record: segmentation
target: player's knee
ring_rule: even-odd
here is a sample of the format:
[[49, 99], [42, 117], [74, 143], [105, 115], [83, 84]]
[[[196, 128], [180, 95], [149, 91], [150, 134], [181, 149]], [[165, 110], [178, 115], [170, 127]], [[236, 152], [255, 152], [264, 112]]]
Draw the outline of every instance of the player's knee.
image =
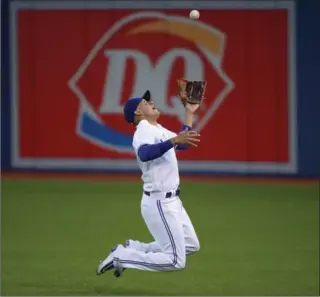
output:
[[179, 254], [177, 258], [176, 256], [176, 258], [173, 263], [174, 263], [174, 269], [176, 270], [180, 270], [185, 268], [186, 264], [186, 255], [183, 255], [179, 256]]
[[193, 247], [193, 251], [195, 252], [199, 252], [200, 250], [200, 243], [198, 239], [197, 239], [194, 244]]
[[185, 268], [186, 266], [186, 261], [184, 260], [180, 261], [177, 261], [175, 265], [174, 266], [174, 270], [181, 270]]
[[188, 255], [198, 252], [200, 249], [200, 244], [198, 239], [196, 239], [192, 244], [186, 247], [186, 252]]

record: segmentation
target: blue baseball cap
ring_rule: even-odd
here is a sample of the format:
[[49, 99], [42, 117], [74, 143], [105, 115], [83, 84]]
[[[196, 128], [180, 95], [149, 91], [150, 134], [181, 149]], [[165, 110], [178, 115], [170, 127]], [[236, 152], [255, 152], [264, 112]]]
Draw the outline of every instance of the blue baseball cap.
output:
[[151, 99], [151, 95], [149, 90], [147, 90], [142, 97], [135, 97], [128, 99], [124, 106], [124, 115], [127, 122], [131, 123], [135, 122], [134, 121], [135, 112], [138, 106], [143, 99], [147, 101], [150, 101]]

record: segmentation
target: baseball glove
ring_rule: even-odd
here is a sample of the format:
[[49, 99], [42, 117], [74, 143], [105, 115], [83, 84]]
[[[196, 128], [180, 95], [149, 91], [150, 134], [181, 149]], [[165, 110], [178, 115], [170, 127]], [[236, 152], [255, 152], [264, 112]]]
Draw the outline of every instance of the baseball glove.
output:
[[180, 99], [184, 106], [186, 103], [193, 104], [201, 104], [201, 103], [205, 98], [205, 96], [204, 98], [207, 81], [189, 81], [181, 78], [177, 80], [179, 91], [178, 95]]

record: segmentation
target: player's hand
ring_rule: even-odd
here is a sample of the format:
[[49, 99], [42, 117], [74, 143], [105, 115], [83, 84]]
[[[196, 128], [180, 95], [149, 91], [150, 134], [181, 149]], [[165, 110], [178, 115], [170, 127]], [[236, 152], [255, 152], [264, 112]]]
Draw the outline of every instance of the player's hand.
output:
[[200, 142], [199, 136], [200, 138], [200, 134], [197, 133], [199, 132], [186, 130], [181, 132], [178, 135], [171, 140], [174, 146], [179, 144], [190, 145], [197, 147], [198, 145], [196, 144]]

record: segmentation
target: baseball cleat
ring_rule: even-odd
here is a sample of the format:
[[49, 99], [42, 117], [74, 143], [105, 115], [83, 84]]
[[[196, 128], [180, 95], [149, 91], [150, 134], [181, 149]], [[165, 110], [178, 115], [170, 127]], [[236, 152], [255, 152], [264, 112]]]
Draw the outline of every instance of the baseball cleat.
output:
[[119, 277], [122, 275], [126, 268], [122, 267], [120, 263], [119, 264], [117, 257], [114, 261], [114, 264], [115, 270], [113, 274], [114, 274], [114, 276], [118, 278]]
[[[120, 263], [115, 259], [114, 261], [114, 265], [115, 269], [114, 273], [113, 273], [116, 278], [117, 276], [117, 278], [121, 276], [126, 269], [127, 268], [122, 267]], [[125, 248], [128, 247], [127, 242], [126, 240], [125, 247]]]
[[102, 261], [101, 261], [97, 267], [96, 272], [97, 275], [100, 275], [107, 271], [108, 271], [115, 268], [114, 265], [113, 260], [114, 256], [113, 254], [115, 250], [116, 250], [118, 246], [116, 246], [112, 248], [111, 251], [107, 257]]
[[114, 276], [118, 278], [119, 277], [121, 276], [126, 268], [117, 268], [114, 272]]

